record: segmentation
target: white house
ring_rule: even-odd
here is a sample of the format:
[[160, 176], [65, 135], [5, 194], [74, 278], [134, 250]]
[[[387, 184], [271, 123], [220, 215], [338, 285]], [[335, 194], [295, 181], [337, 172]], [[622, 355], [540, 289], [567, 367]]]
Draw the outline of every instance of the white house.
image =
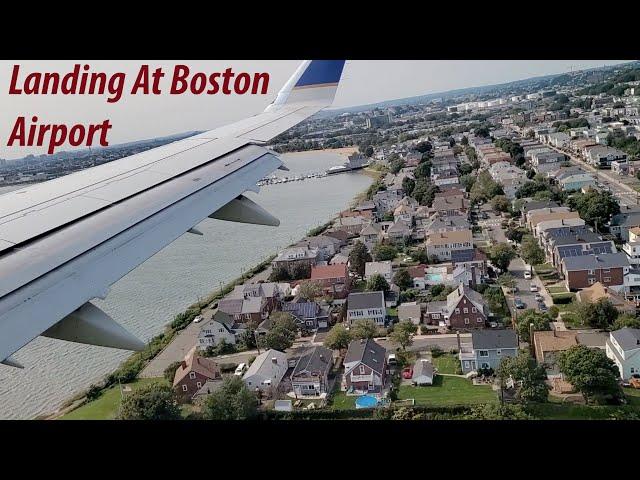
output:
[[366, 262], [365, 267], [365, 279], [369, 280], [373, 275], [378, 274], [382, 276], [390, 283], [392, 280], [392, 265], [391, 261], [382, 261], [378, 262]]
[[608, 358], [612, 359], [619, 369], [620, 375], [623, 380], [627, 380], [636, 374], [640, 374], [640, 329], [635, 329], [625, 328], [611, 332], [606, 344], [605, 350]]
[[229, 344], [236, 344], [236, 333], [233, 328], [235, 321], [229, 314], [218, 310], [212, 318], [202, 323], [200, 333], [199, 331], [197, 342], [199, 349], [204, 350], [210, 346], [214, 346], [224, 341]]
[[418, 386], [425, 385], [432, 385], [434, 376], [434, 369], [432, 364], [429, 360], [423, 359], [418, 359], [413, 367], [412, 383]]
[[288, 369], [287, 354], [271, 349], [257, 356], [243, 377], [244, 382], [250, 391], [254, 391], [259, 390], [264, 393], [269, 393], [277, 388]]
[[347, 321], [349, 325], [353, 325], [353, 323], [359, 320], [373, 320], [377, 325], [384, 326], [386, 318], [386, 305], [383, 291], [376, 292], [354, 293], [350, 293], [347, 299]]

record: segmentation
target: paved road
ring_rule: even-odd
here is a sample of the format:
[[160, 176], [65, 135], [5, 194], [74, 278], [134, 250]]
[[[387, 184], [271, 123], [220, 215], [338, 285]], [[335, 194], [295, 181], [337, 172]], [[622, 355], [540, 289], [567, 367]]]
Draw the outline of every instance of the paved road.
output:
[[[162, 377], [166, 368], [173, 362], [182, 360], [186, 355], [197, 343], [197, 338], [200, 331], [201, 323], [191, 323], [174, 338], [170, 344], [147, 365], [139, 375], [140, 378], [151, 378]], [[270, 275], [271, 267], [269, 267], [264, 271], [259, 273], [246, 282], [246, 284], [255, 283], [259, 281], [266, 281]], [[246, 362], [248, 358], [255, 354], [252, 352], [244, 352], [237, 355], [239, 361], [235, 361], [233, 358], [228, 360], [229, 363], [233, 362], [238, 363]], [[208, 312], [215, 313], [214, 309], [206, 309], [202, 311], [206, 318], [209, 318]]]
[[621, 201], [621, 203], [628, 205], [635, 205], [639, 203], [639, 192], [632, 187], [622, 182], [620, 177], [610, 171], [598, 169], [583, 161], [580, 157], [569, 151], [550, 146], [553, 149], [568, 156], [572, 164], [579, 166], [585, 170], [595, 174], [598, 181], [610, 189], [613, 195]]

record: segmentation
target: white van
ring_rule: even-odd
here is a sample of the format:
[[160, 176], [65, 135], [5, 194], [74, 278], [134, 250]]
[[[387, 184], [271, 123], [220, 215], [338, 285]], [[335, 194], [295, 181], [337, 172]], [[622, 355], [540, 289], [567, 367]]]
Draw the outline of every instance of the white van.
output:
[[389, 354], [388, 359], [387, 361], [388, 365], [396, 365], [397, 363], [397, 359], [395, 354]]

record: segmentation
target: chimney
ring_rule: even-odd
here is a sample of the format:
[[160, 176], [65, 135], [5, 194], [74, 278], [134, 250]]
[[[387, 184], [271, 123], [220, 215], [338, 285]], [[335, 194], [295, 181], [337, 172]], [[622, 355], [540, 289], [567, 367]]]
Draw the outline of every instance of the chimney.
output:
[[277, 357], [272, 357], [272, 363], [277, 365], [278, 363]]

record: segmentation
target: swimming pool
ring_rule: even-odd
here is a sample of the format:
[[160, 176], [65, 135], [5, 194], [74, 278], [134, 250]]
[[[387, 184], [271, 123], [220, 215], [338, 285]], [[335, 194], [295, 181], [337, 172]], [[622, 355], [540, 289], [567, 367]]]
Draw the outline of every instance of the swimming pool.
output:
[[437, 282], [441, 282], [443, 277], [442, 274], [437, 274], [433, 273], [435, 274], [428, 274], [425, 276], [427, 280], [428, 281]]
[[372, 408], [377, 406], [378, 402], [378, 401], [374, 396], [368, 395], [363, 395], [359, 397], [358, 397], [355, 402], [356, 408]]

